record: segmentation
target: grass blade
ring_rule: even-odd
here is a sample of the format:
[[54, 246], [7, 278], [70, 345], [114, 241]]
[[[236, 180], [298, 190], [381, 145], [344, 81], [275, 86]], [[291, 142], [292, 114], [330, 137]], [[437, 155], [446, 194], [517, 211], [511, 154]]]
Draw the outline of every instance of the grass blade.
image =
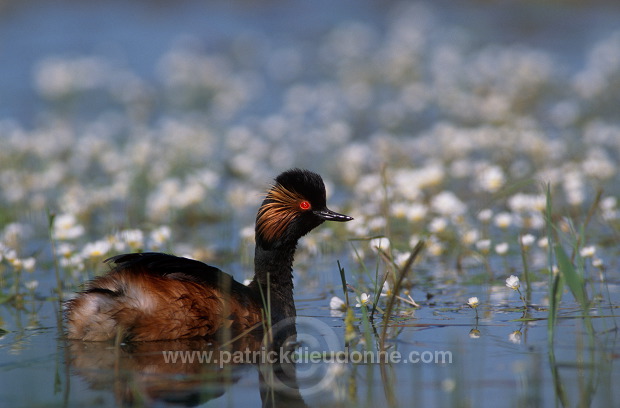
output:
[[337, 263], [341, 279], [342, 287], [345, 299], [345, 303], [348, 310], [349, 307], [349, 300], [347, 286], [345, 272], [340, 263], [337, 259]]
[[420, 240], [414, 248], [411, 253], [405, 264], [399, 272], [399, 276], [395, 282], [392, 296], [390, 296], [384, 316], [382, 332], [380, 340], [380, 350], [385, 351], [385, 340], [390, 316], [393, 309], [396, 298], [396, 294], [399, 293], [400, 287], [404, 278], [415, 260], [424, 248], [425, 244], [425, 240]]
[[553, 346], [557, 315], [562, 296], [563, 288], [564, 285], [560, 274], [554, 274], [553, 251], [553, 230], [554, 230], [552, 222], [552, 198], [550, 188], [550, 184], [546, 184], [546, 197], [545, 218], [547, 231], [548, 249], [548, 255], [549, 281], [548, 285], [549, 289], [549, 299], [550, 305], [548, 315], [548, 325], [547, 329], [548, 333], [548, 339], [549, 349], [552, 350]]
[[588, 306], [587, 294], [585, 289], [584, 278], [576, 271], [574, 266], [570, 259], [560, 244], [555, 244], [554, 249], [560, 272], [576, 300], [579, 302], [584, 312], [587, 310]]

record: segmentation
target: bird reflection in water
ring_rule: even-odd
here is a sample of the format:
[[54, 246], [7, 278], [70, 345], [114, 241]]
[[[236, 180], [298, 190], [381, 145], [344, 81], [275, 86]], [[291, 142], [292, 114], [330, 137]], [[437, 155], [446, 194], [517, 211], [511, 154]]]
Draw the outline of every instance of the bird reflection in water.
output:
[[[117, 406], [145, 406], [158, 405], [195, 406], [220, 397], [250, 371], [257, 369], [260, 398], [263, 407], [306, 407], [298, 387], [295, 364], [290, 358], [292, 351], [298, 346], [295, 342], [296, 331], [293, 324], [285, 338], [280, 334], [271, 342], [259, 329], [234, 341], [224, 343], [204, 338], [112, 344], [108, 342], [88, 342], [67, 340], [67, 356], [72, 372], [87, 382], [92, 390], [108, 390], [113, 393]], [[223, 355], [228, 357], [229, 362], [215, 361]], [[210, 357], [210, 361], [198, 358], [198, 354]], [[245, 356], [241, 363], [240, 356]]]

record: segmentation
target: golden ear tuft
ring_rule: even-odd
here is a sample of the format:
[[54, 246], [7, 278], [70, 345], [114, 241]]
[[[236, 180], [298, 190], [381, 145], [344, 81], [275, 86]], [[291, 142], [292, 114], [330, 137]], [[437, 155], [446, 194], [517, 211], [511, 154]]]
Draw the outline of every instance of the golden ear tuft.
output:
[[264, 203], [259, 210], [257, 218], [257, 233], [267, 241], [272, 242], [282, 235], [287, 227], [301, 212], [311, 208], [309, 201], [299, 194], [285, 188], [282, 185], [278, 184], [271, 188], [268, 192]]

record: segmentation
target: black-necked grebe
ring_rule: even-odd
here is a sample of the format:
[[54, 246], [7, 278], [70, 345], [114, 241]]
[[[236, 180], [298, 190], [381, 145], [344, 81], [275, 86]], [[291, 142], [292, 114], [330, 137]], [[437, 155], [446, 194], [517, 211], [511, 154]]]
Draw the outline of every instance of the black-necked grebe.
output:
[[280, 174], [259, 208], [256, 220], [255, 235], [256, 241], [254, 278], [247, 287], [220, 270], [198, 261], [161, 253], [135, 253], [115, 256], [105, 261], [115, 266], [110, 272], [89, 282], [84, 291], [65, 303], [68, 338], [90, 341], [104, 341], [116, 338], [119, 334], [124, 341], [151, 341], [214, 336], [222, 327], [241, 333], [259, 324], [264, 317], [264, 298], [269, 292], [272, 323], [296, 315], [293, 295], [292, 266], [297, 243], [300, 238], [325, 221], [349, 221], [353, 218], [329, 210], [326, 206], [326, 195], [323, 180], [318, 174], [305, 170], [293, 169]]

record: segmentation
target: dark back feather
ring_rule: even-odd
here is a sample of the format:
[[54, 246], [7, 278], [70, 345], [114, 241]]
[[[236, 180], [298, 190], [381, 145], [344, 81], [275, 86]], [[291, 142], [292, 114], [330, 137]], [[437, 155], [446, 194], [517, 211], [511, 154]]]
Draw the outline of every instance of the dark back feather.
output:
[[113, 265], [112, 274], [116, 271], [123, 271], [123, 273], [148, 273], [176, 280], [194, 282], [212, 287], [230, 293], [243, 303], [253, 297], [248, 287], [234, 280], [231, 276], [217, 268], [196, 260], [163, 253], [151, 252], [123, 254], [106, 259], [105, 263]]

